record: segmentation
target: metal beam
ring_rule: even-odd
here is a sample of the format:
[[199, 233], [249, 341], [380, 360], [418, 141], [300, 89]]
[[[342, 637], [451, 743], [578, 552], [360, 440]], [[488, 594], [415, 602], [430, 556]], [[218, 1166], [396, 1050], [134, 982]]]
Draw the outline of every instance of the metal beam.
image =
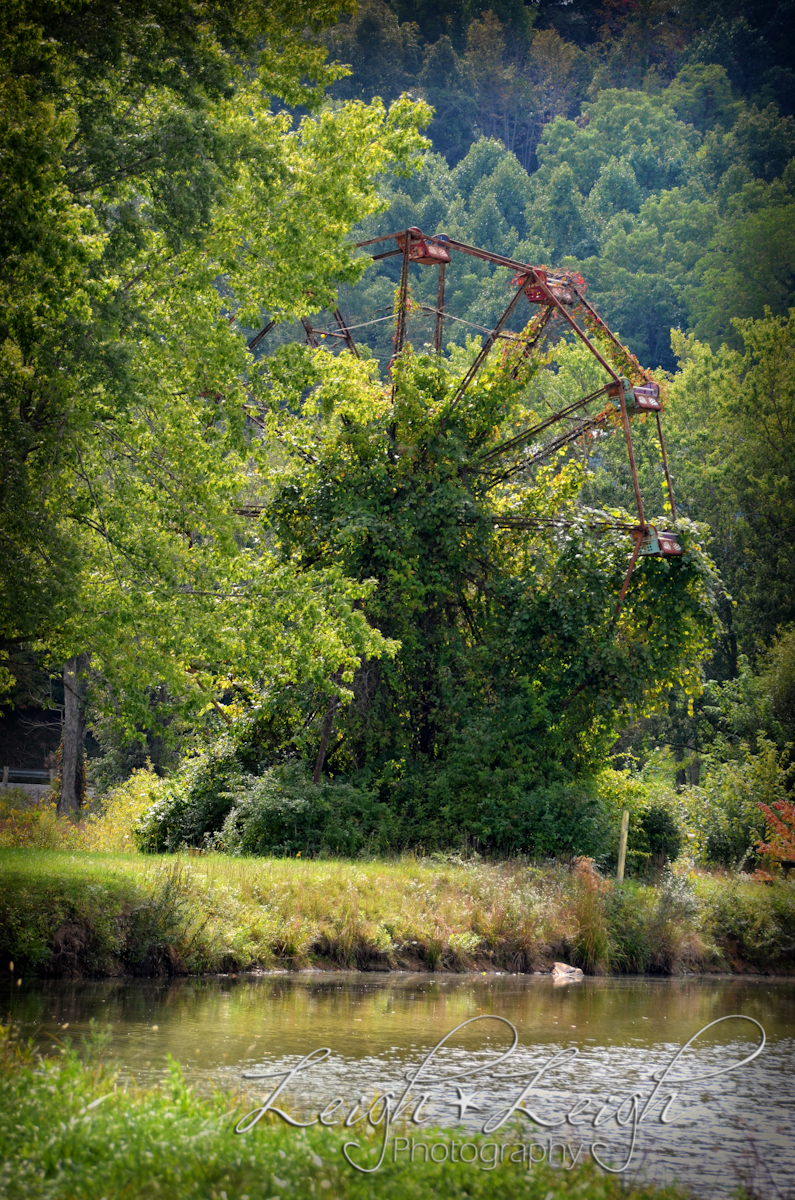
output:
[[399, 293], [397, 309], [397, 321], [395, 339], [395, 357], [399, 354], [403, 347], [406, 331], [406, 310], [407, 306], [410, 252], [412, 237], [410, 232], [406, 230], [403, 252], [403, 259], [399, 289]]
[[602, 425], [607, 415], [603, 413], [593, 418], [588, 418], [573, 429], [559, 436], [535, 454], [525, 458], [500, 474], [492, 478], [491, 487], [500, 483], [530, 466], [542, 461], [557, 451], [564, 448], [571, 442], [576, 440], [585, 433]]
[[247, 344], [247, 349], [253, 350], [274, 327], [277, 322], [272, 318]]
[[314, 348], [319, 348], [319, 342], [315, 333], [308, 319], [304, 317], [301, 321], [305, 331], [307, 343]]
[[525, 362], [531, 353], [546, 334], [548, 332], [547, 327], [556, 314], [552, 308], [547, 307], [541, 317], [541, 319], [536, 328], [533, 337], [526, 339], [525, 345], [522, 353], [515, 364], [511, 372], [511, 378], [516, 380], [523, 362]]
[[343, 318], [339, 308], [336, 308], [333, 314], [339, 328], [340, 332], [339, 336], [343, 337], [350, 351], [358, 358], [360, 357], [359, 353], [351, 334]]
[[555, 306], [577, 335], [588, 347], [597, 359], [612, 377], [619, 388], [619, 394], [622, 424], [625, 436], [636, 503], [641, 528], [645, 530], [646, 526], [643, 504], [638, 478], [623, 386], [621, 378], [613, 368], [602, 356], [587, 336], [579, 327], [571, 315], [556, 298], [543, 279], [536, 275], [536, 284]]
[[664, 470], [673, 520], [677, 520], [677, 513], [673, 489], [668, 464], [663, 436], [660, 415], [658, 410], [655, 414]]
[[514, 295], [492, 331], [488, 336], [476, 358], [459, 384], [448, 409], [448, 417], [460, 400], [469, 385], [473, 381], [491, 350], [501, 331], [513, 312], [524, 292], [525, 284], [524, 279], [522, 284]]
[[445, 291], [445, 282], [446, 264], [440, 261], [438, 269], [437, 304], [434, 344], [437, 355], [441, 355], [443, 347], [443, 333], [444, 313]]
[[603, 387], [560, 410], [538, 424], [526, 430], [491, 450], [480, 460], [483, 465], [491, 460], [518, 448], [521, 444], [558, 421], [564, 419], [591, 401], [606, 393], [608, 387]]

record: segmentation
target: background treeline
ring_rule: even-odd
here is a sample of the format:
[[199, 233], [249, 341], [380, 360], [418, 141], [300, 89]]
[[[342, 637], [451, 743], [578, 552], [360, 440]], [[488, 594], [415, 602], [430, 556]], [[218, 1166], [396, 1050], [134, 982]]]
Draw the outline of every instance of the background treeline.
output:
[[[763, 109], [773, 103], [784, 115], [795, 112], [795, 80], [789, 52], [795, 32], [790, 4], [667, 2], [663, 0], [617, 4], [596, 0], [526, 3], [521, 0], [497, 0], [493, 3], [434, 3], [364, 0], [356, 11], [323, 35], [335, 57], [351, 66], [351, 75], [335, 85], [332, 95], [369, 99], [374, 93], [390, 99], [406, 90], [424, 96], [436, 109], [429, 131], [435, 149], [453, 166], [479, 136], [498, 137], [529, 172], [537, 167], [537, 148], [544, 126], [559, 117], [576, 119], [582, 102], [607, 89], [628, 88], [654, 93], [666, 86], [684, 65], [721, 65], [732, 88], [750, 105]], [[709, 110], [698, 115], [709, 123]]]
[[[788, 311], [795, 265], [793, 206], [795, 139], [793, 72], [786, 62], [792, 14], [787, 6], [723, 5], [614, 5], [495, 5], [478, 14], [465, 5], [429, 16], [421, 6], [365, 0], [351, 17], [324, 35], [333, 53], [352, 66], [352, 74], [334, 85], [332, 95], [389, 97], [407, 88], [434, 106], [436, 114], [428, 130], [435, 152], [416, 179], [387, 186], [390, 213], [366, 226], [369, 235], [412, 222], [432, 230], [446, 222], [451, 233], [532, 261], [577, 260], [601, 309], [645, 364], [674, 368], [669, 329], [686, 328], [717, 349], [719, 343], [741, 344], [731, 319]], [[498, 297], [484, 297], [476, 277], [453, 301], [453, 311], [482, 325], [497, 315]], [[443, 90], [433, 74], [442, 55], [449, 55], [449, 79]]]

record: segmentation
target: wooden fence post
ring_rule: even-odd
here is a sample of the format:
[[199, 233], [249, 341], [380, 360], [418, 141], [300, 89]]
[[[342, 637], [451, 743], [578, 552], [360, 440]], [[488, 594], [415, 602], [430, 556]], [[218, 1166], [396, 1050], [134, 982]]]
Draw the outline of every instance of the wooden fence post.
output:
[[628, 834], [629, 810], [624, 810], [622, 815], [617, 873], [617, 883], [623, 883], [625, 867]]

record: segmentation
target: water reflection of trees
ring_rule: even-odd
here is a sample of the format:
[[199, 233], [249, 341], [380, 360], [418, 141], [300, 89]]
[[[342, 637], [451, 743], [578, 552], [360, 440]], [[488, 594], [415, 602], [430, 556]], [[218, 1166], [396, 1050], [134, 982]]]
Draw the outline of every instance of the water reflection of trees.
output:
[[[553, 989], [550, 979], [506, 976], [395, 976], [372, 979], [358, 975], [277, 976], [151, 981], [37, 981], [4, 996], [3, 1006], [46, 1050], [47, 1034], [63, 1035], [62, 1025], [69, 1024], [68, 1036], [79, 1039], [91, 1020], [112, 1030], [111, 1052], [127, 1059], [154, 1054], [230, 1063], [255, 1041], [268, 1055], [303, 1052], [318, 1044], [319, 1036], [339, 1054], [356, 1057], [388, 1047], [395, 1053], [430, 1044], [467, 1018], [492, 1013], [515, 1023], [523, 1046], [569, 1043], [587, 1048], [596, 1046], [682, 1044], [699, 1029], [722, 1016], [740, 1013], [760, 1021], [771, 1041], [790, 1035], [795, 1021], [795, 981], [686, 978], [679, 980], [620, 979], [590, 980]], [[502, 1037], [499, 1029], [480, 1024], [458, 1036], [461, 1047]], [[703, 1040], [731, 1041], [745, 1032], [727, 1023]]]

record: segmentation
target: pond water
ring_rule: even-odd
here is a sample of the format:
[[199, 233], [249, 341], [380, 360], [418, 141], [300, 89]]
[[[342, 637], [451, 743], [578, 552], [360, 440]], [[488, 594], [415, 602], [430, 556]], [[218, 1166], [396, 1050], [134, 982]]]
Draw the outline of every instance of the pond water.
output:
[[[368, 1105], [388, 1090], [399, 1100], [410, 1087], [402, 1118], [418, 1118], [393, 1127], [383, 1171], [395, 1153], [409, 1154], [419, 1141], [448, 1145], [446, 1153], [487, 1124], [487, 1132], [528, 1162], [550, 1155], [560, 1166], [591, 1153], [626, 1177], [688, 1184], [699, 1197], [727, 1196], [744, 1180], [771, 1197], [792, 1191], [795, 1173], [795, 981], [754, 978], [590, 978], [558, 985], [550, 976], [302, 973], [178, 980], [28, 981], [0, 994], [0, 1003], [44, 1051], [68, 1036], [78, 1050], [93, 1021], [111, 1034], [107, 1052], [126, 1076], [147, 1084], [166, 1074], [168, 1054], [179, 1062], [189, 1083], [207, 1091], [219, 1086], [235, 1090], [248, 1107], [261, 1104], [306, 1054], [326, 1048], [287, 1081], [275, 1104], [297, 1120], [337, 1121], [341, 1143], [357, 1136]], [[438, 1050], [410, 1086], [406, 1073], [417, 1072], [429, 1050], [466, 1021]], [[368, 1161], [377, 1159], [377, 1138], [360, 1152]], [[258, 1081], [243, 1076], [257, 1071], [278, 1074]], [[384, 1115], [384, 1100], [371, 1111], [372, 1123]], [[688, 1050], [676, 1053], [709, 1024]]]

